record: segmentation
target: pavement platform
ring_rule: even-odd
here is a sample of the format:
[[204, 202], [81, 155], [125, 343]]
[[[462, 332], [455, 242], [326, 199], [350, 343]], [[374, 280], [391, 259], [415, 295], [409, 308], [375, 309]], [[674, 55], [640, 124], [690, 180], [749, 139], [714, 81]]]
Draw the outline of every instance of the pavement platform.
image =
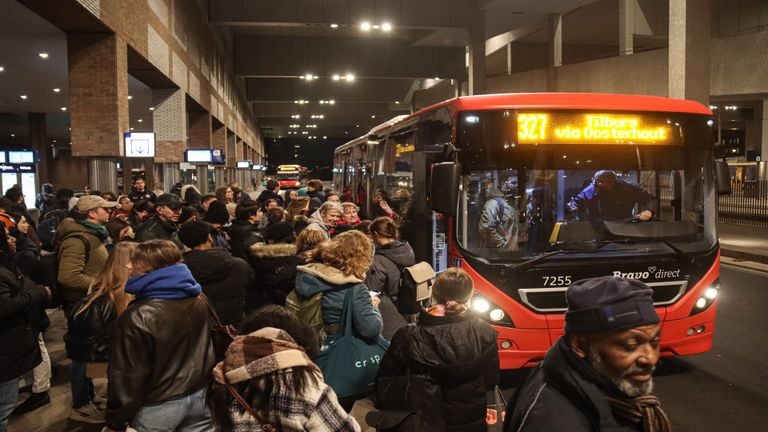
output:
[[722, 263], [748, 268], [755, 270], [768, 272], [768, 228], [743, 226], [730, 224], [717, 224], [721, 250], [721, 259]]

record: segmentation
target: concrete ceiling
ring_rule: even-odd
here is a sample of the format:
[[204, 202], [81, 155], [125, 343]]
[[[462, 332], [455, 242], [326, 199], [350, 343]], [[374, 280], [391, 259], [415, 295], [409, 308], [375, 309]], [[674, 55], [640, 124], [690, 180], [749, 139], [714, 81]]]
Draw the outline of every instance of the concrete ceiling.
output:
[[[300, 135], [350, 138], [391, 117], [411, 110], [415, 93], [434, 85], [456, 87], [466, 80], [465, 55], [471, 27], [482, 21], [486, 38], [509, 32], [535, 42], [538, 30], [545, 27], [550, 14], [578, 14], [579, 8], [594, 6], [595, 0], [198, 0], [197, 5], [206, 11], [212, 29], [232, 45], [219, 48], [231, 51], [235, 72], [265, 137], [287, 137], [291, 131]], [[25, 114], [33, 111], [49, 114], [49, 135], [60, 144], [68, 141], [68, 115], [62, 109], [68, 102], [66, 34], [14, 0], [0, 0], [0, 65], [5, 69], [0, 74], [0, 145], [23, 145], [27, 129]], [[164, 79], [143, 59], [131, 51], [129, 56], [131, 105], [130, 121], [135, 130], [151, 130], [151, 86], [161, 86]], [[578, 43], [615, 43], [615, 30], [592, 23], [588, 25], [571, 25], [563, 37]], [[377, 30], [362, 32], [359, 26], [364, 19], [379, 25], [386, 21], [392, 24], [392, 31], [387, 33]], [[333, 74], [355, 74], [355, 81], [333, 80]], [[308, 73], [318, 76], [317, 80], [305, 81], [298, 77]], [[41, 52], [49, 53], [46, 60], [37, 55]], [[614, 18], [605, 18], [605, 23], [616, 23]], [[307, 129], [306, 124], [316, 124], [315, 128]], [[617, 13], [606, 9], [608, 15]]]

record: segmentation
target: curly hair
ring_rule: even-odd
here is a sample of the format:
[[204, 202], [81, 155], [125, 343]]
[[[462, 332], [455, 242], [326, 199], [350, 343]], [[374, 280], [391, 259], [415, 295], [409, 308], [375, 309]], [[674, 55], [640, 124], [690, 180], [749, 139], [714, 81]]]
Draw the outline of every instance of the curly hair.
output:
[[364, 279], [372, 261], [373, 250], [373, 245], [371, 240], [366, 235], [359, 231], [354, 230], [342, 233], [335, 237], [330, 241], [319, 245], [313, 255], [313, 261], [322, 263], [338, 269], [346, 275]]

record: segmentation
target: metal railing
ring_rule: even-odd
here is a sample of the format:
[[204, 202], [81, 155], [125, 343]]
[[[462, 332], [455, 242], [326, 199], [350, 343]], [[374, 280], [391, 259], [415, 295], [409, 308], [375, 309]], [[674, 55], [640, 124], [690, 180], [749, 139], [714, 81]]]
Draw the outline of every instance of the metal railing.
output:
[[738, 225], [758, 227], [768, 227], [768, 180], [749, 180], [745, 181], [732, 181], [731, 186], [732, 190], [731, 194], [720, 196], [718, 200], [718, 222]]

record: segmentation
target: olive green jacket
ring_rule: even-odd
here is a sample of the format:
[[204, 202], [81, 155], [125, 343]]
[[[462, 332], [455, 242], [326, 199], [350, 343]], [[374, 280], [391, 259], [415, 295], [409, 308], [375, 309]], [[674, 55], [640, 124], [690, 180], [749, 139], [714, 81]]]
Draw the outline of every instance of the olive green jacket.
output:
[[[59, 245], [58, 250], [58, 269], [57, 278], [62, 290], [62, 296], [65, 301], [76, 301], [85, 296], [96, 275], [104, 266], [108, 257], [108, 251], [99, 237], [91, 230], [71, 218], [65, 218], [59, 225], [56, 231], [56, 241]], [[87, 262], [85, 261], [86, 255], [85, 246], [82, 240], [72, 235], [76, 233], [87, 239], [90, 245]]]

